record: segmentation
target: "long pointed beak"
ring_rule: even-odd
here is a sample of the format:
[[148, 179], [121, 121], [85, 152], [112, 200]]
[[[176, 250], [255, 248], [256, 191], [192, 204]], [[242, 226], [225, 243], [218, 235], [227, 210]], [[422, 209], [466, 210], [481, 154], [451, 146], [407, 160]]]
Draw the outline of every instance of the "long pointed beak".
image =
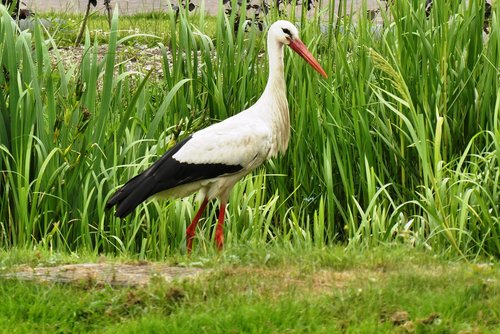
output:
[[289, 46], [304, 59], [319, 73], [324, 77], [327, 78], [327, 75], [319, 63], [307, 48], [303, 42], [299, 39], [298, 38], [296, 39], [291, 39], [290, 42]]

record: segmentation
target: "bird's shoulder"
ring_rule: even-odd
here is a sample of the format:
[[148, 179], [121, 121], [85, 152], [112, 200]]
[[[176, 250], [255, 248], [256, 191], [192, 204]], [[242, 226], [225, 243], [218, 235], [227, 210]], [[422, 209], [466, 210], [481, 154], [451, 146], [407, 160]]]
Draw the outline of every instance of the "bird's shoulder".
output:
[[240, 117], [239, 114], [226, 120], [212, 125], [193, 134], [189, 141], [187, 141], [172, 157], [177, 160], [196, 163], [224, 163], [244, 166], [257, 157], [265, 157], [269, 151], [272, 140], [272, 130], [264, 121], [257, 118], [247, 117]]

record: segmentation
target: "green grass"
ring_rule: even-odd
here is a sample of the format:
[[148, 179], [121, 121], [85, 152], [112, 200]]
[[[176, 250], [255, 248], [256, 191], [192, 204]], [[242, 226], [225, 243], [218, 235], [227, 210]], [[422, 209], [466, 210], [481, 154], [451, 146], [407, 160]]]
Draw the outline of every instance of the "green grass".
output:
[[[127, 45], [144, 44], [150, 46], [155, 46], [160, 42], [167, 45], [172, 37], [171, 23], [172, 15], [167, 12], [153, 12], [149, 13], [141, 13], [123, 16], [120, 17], [120, 26], [117, 32], [118, 39], [129, 38], [123, 43]], [[40, 18], [52, 22], [48, 30], [51, 35], [57, 39], [58, 46], [63, 47], [73, 46], [83, 21], [83, 15], [74, 13], [49, 12], [40, 14]], [[110, 34], [109, 22], [106, 16], [98, 12], [94, 12], [88, 17], [87, 26], [91, 39], [98, 41], [99, 44], [107, 44]], [[199, 22], [198, 27], [206, 34], [213, 37], [215, 32], [215, 27], [216, 17], [210, 16], [203, 16], [203, 22]], [[192, 18], [200, 14], [190, 14]]]
[[[345, 251], [340, 248], [323, 248], [291, 253], [275, 247], [262, 251], [251, 251], [242, 247], [232, 249], [220, 255], [214, 254], [189, 260], [179, 257], [166, 259], [169, 263], [184, 262], [203, 263], [211, 272], [191, 281], [166, 283], [156, 279], [150, 286], [139, 288], [102, 286], [88, 282], [73, 284], [39, 283], [3, 279], [0, 288], [0, 326], [3, 332], [26, 333], [98, 332], [105, 333], [167, 332], [172, 333], [200, 332], [219, 333], [235, 332], [256, 333], [392, 333], [396, 332], [435, 333], [498, 333], [500, 314], [497, 306], [500, 302], [499, 266], [495, 265], [466, 263], [417, 251], [404, 247], [376, 247], [370, 251], [360, 252]], [[96, 261], [91, 255], [78, 259], [62, 253], [15, 251], [2, 254], [2, 272], [10, 271], [16, 264], [53, 265], [69, 262]], [[395, 319], [402, 311], [407, 313], [398, 324]], [[107, 261], [120, 262], [124, 260], [111, 258]]]
[[[184, 233], [198, 206], [193, 197], [170, 202], [152, 201], [142, 204], [130, 218], [118, 220], [103, 205], [116, 188], [145, 168], [172, 145], [194, 131], [228, 117], [251, 105], [263, 90], [267, 76], [264, 34], [255, 30], [232, 32], [236, 16], [175, 16], [156, 13], [126, 17], [115, 16], [110, 30], [104, 16], [92, 16], [84, 40], [82, 58], [67, 65], [56, 48], [73, 45], [82, 17], [61, 15], [62, 21], [47, 32], [40, 27], [31, 32], [17, 32], [4, 10], [0, 14], [0, 274], [12, 271], [18, 264], [31, 267], [102, 261], [119, 263], [158, 259], [173, 264], [202, 266], [211, 272], [198, 280], [168, 283], [157, 280], [147, 287], [111, 287], [88, 280], [75, 284], [40, 283], [0, 279], [0, 331], [19, 333], [106, 332], [216, 332], [405, 333], [499, 333], [500, 275], [500, 45], [499, 6], [494, 9], [490, 35], [482, 40], [482, 1], [436, 2], [431, 17], [426, 20], [422, 1], [398, 1], [380, 29], [361, 16], [353, 27], [347, 18], [337, 23], [333, 17], [334, 1], [321, 22], [319, 13], [307, 20], [290, 15], [285, 18], [298, 23], [302, 37], [330, 76], [323, 80], [297, 56], [287, 51], [285, 61], [293, 139], [285, 156], [274, 159], [236, 185], [232, 193], [225, 223], [226, 249], [217, 254], [212, 241], [218, 205], [210, 205], [200, 224], [191, 259], [184, 256]], [[126, 58], [117, 51], [124, 45], [133, 49], [137, 44], [158, 45], [162, 48], [164, 77], [128, 72], [120, 62]], [[272, 10], [268, 24], [279, 17]]]
[[[288, 152], [247, 177], [233, 189], [227, 211], [226, 238], [228, 246], [244, 244], [258, 250], [276, 246], [292, 251], [341, 243], [353, 249], [364, 249], [387, 243], [399, 243], [471, 259], [484, 256], [498, 259], [500, 252], [500, 45], [499, 6], [495, 7], [488, 39], [482, 39], [482, 2], [436, 4], [430, 18], [426, 19], [422, 1], [398, 1], [378, 28], [361, 16], [354, 27], [346, 18], [337, 24], [333, 16], [322, 21], [319, 13], [308, 19], [297, 19], [293, 13], [285, 18], [298, 23], [304, 40], [330, 76], [326, 81], [288, 50], [285, 58], [292, 131]], [[81, 60], [64, 67], [56, 50], [53, 60], [48, 50], [73, 43], [77, 29], [68, 22], [53, 31], [16, 32], [5, 10], [1, 10], [0, 35], [0, 246], [53, 249], [72, 252], [111, 253], [156, 259], [184, 252], [184, 230], [196, 211], [194, 198], [168, 202], [150, 201], [139, 207], [127, 220], [118, 220], [103, 207], [113, 190], [144, 169], [175, 142], [208, 125], [228, 117], [253, 104], [263, 90], [267, 77], [264, 34], [254, 30], [233, 32], [235, 16], [224, 16], [222, 10], [217, 17], [158, 14], [131, 18], [115, 16], [110, 30], [102, 17], [91, 17]], [[164, 60], [164, 77], [160, 79], [125, 71], [117, 47], [137, 43], [160, 43]], [[195, 247], [201, 254], [210, 251], [217, 206], [213, 204], [202, 222]], [[98, 56], [99, 44], [108, 44], [107, 53]], [[279, 17], [277, 11], [271, 11], [267, 24]], [[128, 36], [136, 28], [139, 35]]]

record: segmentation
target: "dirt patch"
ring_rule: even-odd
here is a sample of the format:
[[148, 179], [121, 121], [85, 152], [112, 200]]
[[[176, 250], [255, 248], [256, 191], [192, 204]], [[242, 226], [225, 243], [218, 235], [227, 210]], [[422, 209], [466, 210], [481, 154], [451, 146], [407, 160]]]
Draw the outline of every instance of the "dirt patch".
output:
[[384, 273], [377, 270], [367, 270], [363, 269], [349, 270], [343, 270], [339, 271], [335, 270], [322, 269], [305, 273], [299, 268], [292, 267], [288, 268], [264, 268], [237, 267], [224, 269], [220, 274], [241, 278], [234, 281], [241, 283], [237, 288], [244, 289], [257, 290], [261, 294], [278, 298], [292, 290], [315, 295], [329, 295], [340, 289], [344, 289], [350, 286], [357, 286], [357, 282], [376, 282], [384, 279]]
[[[0, 278], [14, 279], [31, 281], [94, 285], [131, 286], [145, 286], [153, 281], [162, 280], [168, 282], [176, 280], [194, 278], [207, 273], [213, 272], [213, 270], [189, 267], [172, 266], [165, 264], [143, 262], [136, 264], [104, 263], [89, 263], [34, 267], [23, 265], [12, 268], [9, 272], [0, 274]], [[382, 279], [382, 273], [377, 271], [357, 270], [338, 271], [328, 270], [320, 270], [304, 274], [299, 268], [289, 268], [285, 270], [281, 268], [266, 268], [238, 267], [236, 268], [227, 268], [216, 272], [220, 275], [241, 278], [246, 284], [263, 292], [270, 291], [277, 295], [284, 293], [291, 289], [296, 289], [315, 294], [327, 294], [332, 292], [336, 289], [341, 289], [360, 279], [375, 281]]]
[[99, 263], [85, 263], [81, 264], [72, 264], [50, 267], [37, 267], [33, 268], [26, 266], [15, 267], [12, 272], [0, 276], [7, 278], [23, 280], [52, 282], [67, 283], [90, 283], [99, 285], [103, 284], [115, 286], [145, 286], [153, 280], [163, 280], [168, 282], [181, 279], [189, 278], [193, 278], [208, 271], [200, 268], [194, 268], [171, 266], [164, 264], [121, 264]]
[[[362, 289], [368, 284], [382, 284], [389, 277], [405, 272], [414, 272], [418, 275], [432, 280], [447, 274], [452, 274], [459, 271], [459, 267], [453, 266], [446, 267], [446, 272], [438, 266], [429, 267], [408, 265], [404, 268], [386, 268], [382, 267], [335, 270], [322, 268], [318, 270], [304, 270], [297, 266], [270, 268], [263, 268], [248, 266], [239, 266], [217, 269], [204, 269], [192, 267], [175, 266], [159, 263], [144, 262], [123, 264], [102, 262], [98, 263], [66, 264], [68, 265], [31, 267], [27, 265], [21, 265], [0, 273], [0, 278], [47, 282], [94, 285], [131, 286], [144, 286], [157, 280], [169, 282], [178, 280], [195, 278], [205, 274], [215, 275], [214, 280], [224, 282], [227, 276], [231, 277], [235, 289], [256, 290], [261, 294], [277, 297], [294, 290], [316, 295], [325, 295], [332, 294], [337, 290], [352, 287]], [[404, 317], [397, 313], [391, 323], [403, 323]]]
[[[145, 74], [151, 70], [153, 71], [152, 76], [159, 78], [163, 77], [163, 55], [159, 46], [151, 47], [144, 44], [137, 44], [133, 46], [126, 46], [120, 45], [117, 47], [116, 70], [120, 64], [124, 66], [124, 71]], [[63, 47], [51, 50], [52, 61], [55, 66], [60, 60], [66, 71], [67, 71], [76, 64], [80, 64], [85, 50], [83, 46], [75, 46], [71, 47]], [[108, 45], [100, 45], [96, 51], [98, 60], [101, 61], [104, 55], [108, 53]], [[167, 62], [171, 68], [172, 60], [172, 56], [170, 50], [166, 49]]]

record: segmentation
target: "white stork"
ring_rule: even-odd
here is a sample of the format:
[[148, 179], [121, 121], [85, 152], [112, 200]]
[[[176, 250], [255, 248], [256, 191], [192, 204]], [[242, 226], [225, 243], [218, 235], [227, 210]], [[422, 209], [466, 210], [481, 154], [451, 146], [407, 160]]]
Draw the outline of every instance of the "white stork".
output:
[[185, 197], [195, 192], [199, 191], [204, 199], [192, 222], [186, 229], [186, 243], [187, 253], [191, 251], [197, 223], [210, 200], [219, 198], [220, 206], [214, 241], [220, 251], [224, 246], [223, 226], [226, 206], [230, 192], [235, 183], [267, 160], [286, 151], [290, 135], [289, 115], [284, 74], [283, 49], [286, 44], [301, 56], [317, 71], [326, 78], [326, 74], [318, 62], [300, 39], [297, 28], [290, 22], [281, 20], [271, 25], [268, 33], [267, 44], [269, 60], [269, 77], [264, 92], [253, 106], [225, 120], [198, 131], [179, 142], [150, 167], [130, 180], [107, 201], [107, 209], [116, 205], [116, 216], [122, 218], [128, 215], [140, 204], [153, 195], [160, 197], [177, 198]]

